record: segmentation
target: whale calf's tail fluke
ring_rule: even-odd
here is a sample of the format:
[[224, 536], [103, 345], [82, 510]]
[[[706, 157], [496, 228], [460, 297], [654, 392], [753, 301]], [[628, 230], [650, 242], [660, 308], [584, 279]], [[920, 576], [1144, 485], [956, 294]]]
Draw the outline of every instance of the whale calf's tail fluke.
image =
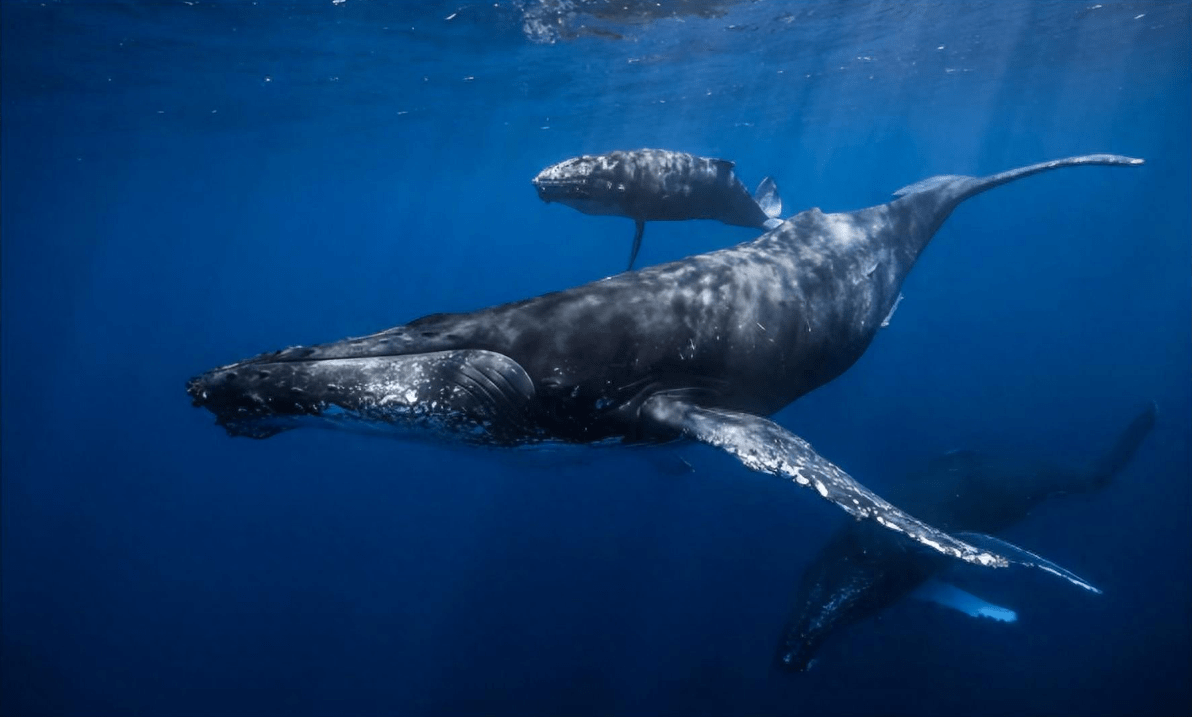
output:
[[755, 201], [763, 212], [769, 219], [764, 223], [763, 228], [769, 230], [775, 228], [781, 224], [780, 216], [782, 209], [782, 203], [775, 181], [770, 177], [765, 177], [759, 184], [753, 196]]

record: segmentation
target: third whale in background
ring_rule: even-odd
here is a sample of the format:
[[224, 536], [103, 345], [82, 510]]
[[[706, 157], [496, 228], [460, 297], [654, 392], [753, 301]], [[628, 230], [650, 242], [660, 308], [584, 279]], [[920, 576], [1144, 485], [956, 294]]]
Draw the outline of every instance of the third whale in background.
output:
[[[804, 671], [812, 665], [817, 650], [827, 638], [881, 612], [905, 598], [913, 597], [955, 609], [971, 616], [1012, 623], [1017, 619], [1014, 611], [987, 602], [936, 577], [948, 566], [934, 554], [913, 549], [886, 530], [873, 531], [868, 523], [853, 522], [841, 529], [823, 548], [802, 575], [793, 611], [777, 653], [778, 664], [787, 670]], [[959, 449], [938, 457], [923, 472], [910, 476], [890, 494], [899, 506], [938, 528], [972, 541], [975, 533], [996, 534], [1023, 520], [1037, 505], [1056, 495], [1093, 492], [1105, 487], [1126, 466], [1154, 425], [1158, 408], [1151, 402], [1133, 419], [1099, 460], [1081, 468]], [[1000, 542], [985, 542], [1011, 558], [1022, 549]], [[1049, 562], [1045, 569], [1074, 577]], [[1082, 580], [1073, 582], [1099, 593]]]

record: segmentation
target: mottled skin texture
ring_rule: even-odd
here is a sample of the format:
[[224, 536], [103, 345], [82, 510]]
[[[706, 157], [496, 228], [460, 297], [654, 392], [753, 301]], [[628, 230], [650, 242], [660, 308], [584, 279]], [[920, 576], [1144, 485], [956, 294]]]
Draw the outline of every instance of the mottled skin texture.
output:
[[[216, 374], [201, 377], [212, 397], [223, 387], [219, 401], [235, 402], [248, 391], [249, 369], [269, 371], [266, 381], [276, 390], [277, 369], [335, 359], [400, 356], [474, 348], [507, 356], [523, 368], [534, 385], [534, 398], [525, 408], [534, 429], [509, 443], [549, 440], [584, 443], [616, 437], [631, 441], [671, 439], [675, 434], [648, 437], [638, 414], [642, 400], [658, 392], [681, 390], [699, 398], [699, 404], [767, 415], [842, 373], [864, 352], [891, 306], [913, 257], [909, 251], [893, 252], [884, 243], [902, 222], [886, 222], [887, 230], [873, 237], [864, 230], [881, 224], [891, 207], [887, 205], [852, 214], [828, 216], [813, 208], [757, 240], [732, 248], [616, 276], [580, 287], [464, 314], [436, 314], [368, 337], [262, 355], [223, 370], [235, 370], [242, 381], [222, 382]], [[202, 402], [220, 415], [220, 403]]]
[[753, 469], [781, 476], [814, 490], [859, 518], [871, 518], [940, 552], [984, 565], [1005, 565], [1005, 561], [935, 530], [877, 498], [795, 436], [763, 418], [842, 373], [864, 353], [897, 298], [901, 283], [936, 230], [959, 202], [989, 187], [1047, 169], [1078, 164], [1138, 164], [1141, 160], [1095, 155], [1043, 164], [986, 178], [950, 177], [884, 205], [836, 215], [808, 209], [754, 241], [562, 291], [469, 313], [433, 315], [371, 336], [266, 354], [196, 376], [187, 387], [195, 405], [208, 408], [231, 434], [263, 437], [310, 422], [424, 431], [476, 443], [504, 446], [543, 442], [592, 443], [612, 439], [628, 443], [669, 441], [684, 436], [721, 447]]
[[775, 226], [781, 205], [771, 179], [762, 183], [773, 190], [772, 203], [763, 208], [737, 178], [731, 161], [699, 157], [685, 153], [655, 149], [642, 149], [576, 157], [545, 168], [532, 181], [542, 201], [562, 203], [587, 214], [623, 216], [636, 220], [636, 229], [629, 264], [631, 269], [640, 246], [645, 221], [717, 220], [727, 224], [761, 229]]
[[533, 181], [543, 201], [563, 203], [587, 214], [623, 216], [644, 221], [711, 219], [738, 226], [761, 228], [769, 218], [733, 172], [734, 162], [700, 157], [685, 153], [655, 149], [641, 149], [572, 158], [543, 170]]
[[[899, 506], [941, 530], [996, 534], [1024, 519], [1039, 504], [1053, 496], [1094, 491], [1104, 487], [1126, 465], [1155, 423], [1156, 411], [1153, 404], [1140, 411], [1102, 460], [1089, 466], [1077, 467], [980, 454], [970, 451], [955, 451], [938, 458], [924, 471], [908, 477], [891, 495]], [[916, 549], [887, 531], [860, 522], [847, 525], [823, 548], [802, 576], [790, 621], [778, 649], [778, 664], [787, 669], [805, 671], [825, 639], [874, 615], [906, 597], [947, 565], [945, 558]]]

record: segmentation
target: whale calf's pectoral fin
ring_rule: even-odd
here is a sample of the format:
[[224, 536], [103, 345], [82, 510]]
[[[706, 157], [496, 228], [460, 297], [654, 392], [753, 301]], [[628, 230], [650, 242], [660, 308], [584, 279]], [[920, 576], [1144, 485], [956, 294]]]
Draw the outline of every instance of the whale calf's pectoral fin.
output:
[[861, 485], [841, 469], [817, 453], [808, 443], [769, 420], [755, 415], [701, 407], [672, 395], [661, 394], [652, 397], [643, 404], [642, 413], [658, 430], [679, 432], [684, 436], [724, 450], [737, 458], [750, 469], [790, 479], [798, 485], [813, 489], [858, 519], [870, 519], [889, 529], [903, 534], [943, 554], [982, 566], [1004, 567], [1009, 563], [996, 553], [969, 545], [905, 513]]
[[1025, 567], [1034, 567], [1056, 576], [1064, 579], [1081, 588], [1100, 595], [1102, 591], [1070, 571], [1038, 555], [1000, 539], [986, 534], [964, 531], [955, 534], [975, 546], [996, 552], [1008, 559], [1011, 563]]
[[782, 204], [776, 184], [771, 177], [765, 177], [759, 184], [754, 194], [754, 199], [763, 212], [774, 221], [781, 215]]
[[933, 579], [928, 579], [909, 596], [921, 600], [935, 603], [974, 617], [984, 617], [1007, 623], [1017, 621], [1017, 615], [1013, 610], [995, 605], [950, 584]]
[[645, 224], [643, 220], [635, 220], [635, 231], [629, 260], [627, 270], [632, 270], [633, 266], [640, 249], [644, 232]]

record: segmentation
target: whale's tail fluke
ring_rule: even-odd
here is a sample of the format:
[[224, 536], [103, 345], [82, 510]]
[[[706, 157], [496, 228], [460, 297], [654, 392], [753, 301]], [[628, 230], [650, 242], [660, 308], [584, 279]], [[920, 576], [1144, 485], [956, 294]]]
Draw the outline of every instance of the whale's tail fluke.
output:
[[1145, 160], [1110, 154], [1091, 154], [1049, 161], [1014, 169], [984, 177], [975, 177], [960, 175], [942, 175], [930, 177], [902, 188], [894, 193], [898, 199], [889, 206], [902, 205], [919, 216], [917, 232], [907, 236], [908, 247], [916, 257], [958, 204], [969, 198], [1000, 185], [1039, 173], [1064, 167], [1094, 165], [1111, 166], [1137, 166], [1143, 164]]
[[1094, 486], [1099, 488], [1109, 483], [1116, 474], [1121, 471], [1132, 458], [1143, 441], [1155, 424], [1158, 412], [1156, 403], [1152, 401], [1135, 417], [1119, 437], [1111, 450], [1094, 468]]
[[755, 201], [763, 212], [769, 218], [762, 227], [769, 231], [781, 224], [780, 216], [782, 209], [782, 202], [775, 181], [770, 177], [765, 177], [759, 184], [753, 196]]
[[1113, 166], [1136, 166], [1144, 164], [1145, 160], [1110, 154], [1091, 154], [1049, 161], [1014, 169], [980, 178], [961, 175], [941, 175], [928, 178], [902, 188], [893, 193], [897, 197], [903, 197], [939, 188], [953, 187], [952, 206], [982, 192], [1012, 181], [1046, 171], [1065, 167], [1090, 165]]

